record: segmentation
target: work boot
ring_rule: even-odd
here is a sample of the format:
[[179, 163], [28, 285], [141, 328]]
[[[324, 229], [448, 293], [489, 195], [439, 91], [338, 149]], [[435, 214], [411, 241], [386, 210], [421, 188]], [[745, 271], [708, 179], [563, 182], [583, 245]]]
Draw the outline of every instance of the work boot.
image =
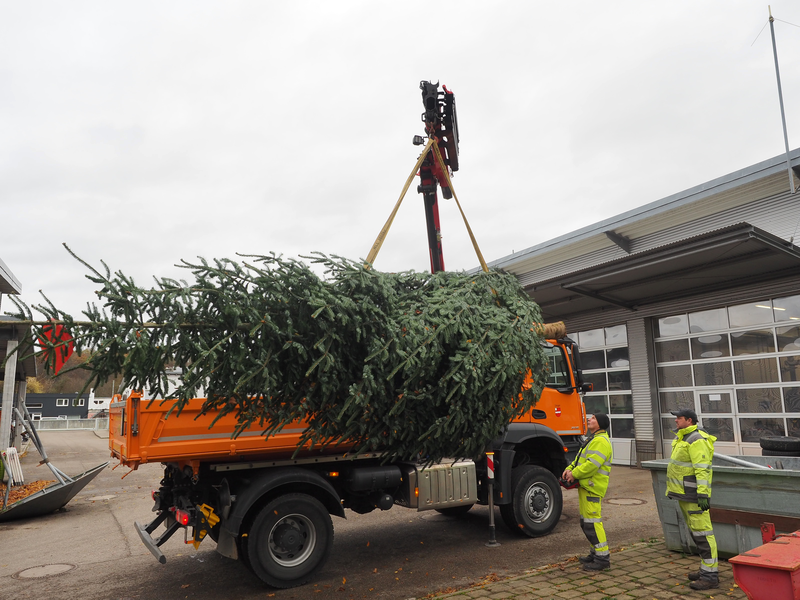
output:
[[697, 580], [692, 582], [689, 587], [694, 590], [705, 590], [714, 589], [719, 587], [719, 583], [718, 579], [713, 579], [701, 578]]
[[610, 560], [605, 560], [603, 561], [599, 560], [595, 557], [594, 561], [583, 564], [583, 570], [588, 571], [602, 571], [610, 569]]
[[590, 563], [594, 561], [596, 556], [593, 552], [585, 556], [579, 557], [579, 562], [582, 564], [586, 564]]
[[700, 580], [702, 576], [700, 571], [699, 570], [697, 571], [688, 573], [687, 578], [691, 581], [695, 581]]

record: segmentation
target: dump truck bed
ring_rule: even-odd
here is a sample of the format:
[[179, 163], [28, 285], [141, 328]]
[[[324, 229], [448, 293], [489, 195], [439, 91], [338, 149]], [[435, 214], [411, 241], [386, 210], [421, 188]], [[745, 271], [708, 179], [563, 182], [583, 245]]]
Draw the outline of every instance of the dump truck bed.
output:
[[[234, 439], [232, 435], [237, 424], [235, 414], [225, 415], [210, 427], [217, 413], [199, 414], [204, 398], [190, 399], [179, 415], [176, 411], [167, 416], [176, 401], [146, 400], [135, 392], [122, 399], [112, 402], [109, 408], [109, 447], [112, 455], [124, 465], [136, 469], [140, 464], [151, 463], [174, 462], [196, 465], [202, 462], [213, 461], [221, 462], [246, 460], [289, 460], [297, 449], [306, 426], [304, 422], [292, 423], [280, 432], [266, 437], [260, 427], [253, 427], [244, 431]], [[316, 454], [344, 454], [347, 449], [342, 446], [331, 446], [323, 453], [317, 450]], [[306, 450], [303, 454], [307, 455], [311, 452]]]

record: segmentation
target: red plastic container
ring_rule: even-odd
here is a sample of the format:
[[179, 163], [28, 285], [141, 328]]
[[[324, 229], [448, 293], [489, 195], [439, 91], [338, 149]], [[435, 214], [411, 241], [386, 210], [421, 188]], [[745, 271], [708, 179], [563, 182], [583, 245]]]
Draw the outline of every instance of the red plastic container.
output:
[[739, 587], [745, 592], [750, 600], [800, 600], [800, 530], [792, 534], [780, 535], [772, 541], [734, 557], [728, 560], [732, 565], [734, 578]]

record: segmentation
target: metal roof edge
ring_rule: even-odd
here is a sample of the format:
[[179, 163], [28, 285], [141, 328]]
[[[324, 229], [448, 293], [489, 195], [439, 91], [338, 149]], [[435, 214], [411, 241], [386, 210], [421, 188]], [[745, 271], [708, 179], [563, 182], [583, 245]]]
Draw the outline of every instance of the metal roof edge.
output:
[[[605, 232], [703, 199], [715, 194], [763, 179], [786, 170], [786, 155], [785, 153], [677, 193], [619, 214], [520, 251], [489, 262], [488, 267], [502, 268], [544, 251], [554, 250]], [[800, 147], [790, 151], [790, 160], [793, 166], [800, 162]]]
[[[0, 258], [0, 293], [9, 293], [20, 294], [22, 291], [22, 286], [5, 263]], [[13, 291], [3, 291], [7, 288], [11, 289]]]

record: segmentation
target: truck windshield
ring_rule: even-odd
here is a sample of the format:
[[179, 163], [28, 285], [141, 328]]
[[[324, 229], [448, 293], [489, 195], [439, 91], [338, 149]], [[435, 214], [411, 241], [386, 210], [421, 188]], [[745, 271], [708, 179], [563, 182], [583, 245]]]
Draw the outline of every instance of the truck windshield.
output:
[[562, 348], [558, 346], [543, 347], [544, 353], [548, 363], [549, 371], [546, 382], [546, 386], [557, 387], [571, 386], [569, 365], [564, 355]]

